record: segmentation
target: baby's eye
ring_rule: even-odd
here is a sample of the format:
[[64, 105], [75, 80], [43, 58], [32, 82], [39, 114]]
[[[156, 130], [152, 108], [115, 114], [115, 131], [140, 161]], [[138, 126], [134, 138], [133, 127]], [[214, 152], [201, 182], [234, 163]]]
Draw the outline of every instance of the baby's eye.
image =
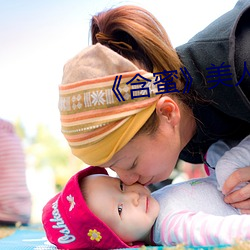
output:
[[123, 208], [123, 204], [119, 204], [118, 207], [118, 214], [121, 215]]
[[124, 185], [122, 181], [120, 179], [120, 187], [121, 191], [124, 191]]

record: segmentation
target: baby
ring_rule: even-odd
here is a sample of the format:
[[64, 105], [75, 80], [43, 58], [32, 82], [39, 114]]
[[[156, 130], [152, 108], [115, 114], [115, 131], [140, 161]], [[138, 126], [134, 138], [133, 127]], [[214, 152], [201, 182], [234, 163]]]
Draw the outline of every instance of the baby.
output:
[[[214, 171], [210, 167], [210, 177], [195, 179], [186, 182], [167, 186], [151, 194], [149, 190], [140, 184], [134, 184], [130, 186], [124, 185], [119, 178], [109, 177], [105, 169], [97, 167], [89, 167], [79, 172], [70, 179], [62, 191], [49, 201], [44, 208], [42, 221], [49, 241], [61, 249], [102, 249], [131, 248], [143, 245], [174, 245], [181, 243], [191, 246], [200, 246], [226, 244], [232, 244], [237, 239], [245, 240], [250, 238], [250, 215], [241, 215], [239, 211], [223, 201], [224, 196], [220, 190], [223, 186], [225, 178], [237, 168], [245, 166], [250, 157], [250, 135], [230, 151], [228, 145], [221, 141], [214, 144], [208, 151], [207, 160], [210, 166], [216, 163], [216, 180]], [[224, 151], [228, 151], [221, 157]], [[223, 171], [219, 170], [222, 165]]]

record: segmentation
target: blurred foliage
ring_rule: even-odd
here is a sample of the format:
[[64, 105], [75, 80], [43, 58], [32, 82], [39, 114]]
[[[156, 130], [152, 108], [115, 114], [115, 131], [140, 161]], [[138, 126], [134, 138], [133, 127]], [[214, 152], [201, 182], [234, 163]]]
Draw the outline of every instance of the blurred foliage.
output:
[[70, 177], [75, 173], [81, 169], [85, 167], [84, 163], [77, 158], [72, 154], [70, 149], [65, 139], [63, 137], [61, 140], [55, 137], [45, 125], [41, 124], [38, 125], [34, 136], [28, 136], [22, 123], [19, 119], [14, 123], [17, 133], [23, 141], [24, 147], [26, 154], [27, 166], [37, 169], [48, 167], [52, 167], [55, 177], [55, 184], [58, 191], [60, 191]]
[[21, 121], [22, 120], [18, 118], [15, 122], [15, 124], [13, 124], [15, 127], [16, 132], [18, 136], [22, 139], [25, 139], [26, 137], [26, 132], [24, 127]]

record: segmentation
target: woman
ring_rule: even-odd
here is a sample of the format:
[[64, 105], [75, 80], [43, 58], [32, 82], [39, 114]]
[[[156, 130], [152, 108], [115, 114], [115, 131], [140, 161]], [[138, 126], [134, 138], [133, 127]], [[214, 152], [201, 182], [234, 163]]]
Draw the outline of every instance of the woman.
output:
[[[72, 152], [87, 164], [110, 168], [117, 172], [121, 179], [128, 185], [137, 182], [147, 185], [161, 181], [169, 177], [179, 157], [189, 162], [198, 163], [203, 162], [203, 157], [210, 145], [220, 139], [242, 139], [250, 133], [249, 74], [247, 67], [250, 63], [249, 35], [250, 23], [247, 19], [250, 9], [250, 1], [238, 1], [234, 9], [218, 19], [186, 44], [174, 50], [163, 27], [150, 13], [143, 9], [133, 6], [123, 6], [100, 13], [92, 18], [91, 29], [93, 46], [82, 51], [65, 65], [63, 80], [60, 89], [60, 105], [62, 130], [72, 149]], [[244, 188], [225, 197], [225, 201], [241, 209], [250, 210], [250, 184]], [[228, 194], [238, 182], [250, 180], [250, 166], [237, 171], [226, 180], [224, 189]], [[215, 80], [220, 76], [211, 74], [206, 80], [207, 68], [231, 67], [231, 81], [222, 78], [219, 85]], [[157, 74], [162, 81], [156, 80]], [[131, 96], [127, 98], [129, 88]], [[143, 87], [138, 90], [138, 83]], [[114, 77], [122, 74], [122, 78]]]

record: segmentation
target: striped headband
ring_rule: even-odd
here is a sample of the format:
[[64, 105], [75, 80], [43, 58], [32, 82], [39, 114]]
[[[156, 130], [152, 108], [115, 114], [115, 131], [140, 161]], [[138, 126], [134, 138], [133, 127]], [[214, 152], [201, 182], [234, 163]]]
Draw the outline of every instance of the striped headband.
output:
[[139, 69], [131, 62], [110, 49], [98, 43], [83, 50], [65, 65], [62, 83], [59, 87], [59, 107], [61, 118], [61, 129], [71, 148], [73, 154], [87, 164], [96, 166], [104, 163], [111, 159], [113, 155], [129, 142], [149, 118], [155, 109], [156, 103], [160, 96], [156, 94], [157, 88], [153, 74]]

